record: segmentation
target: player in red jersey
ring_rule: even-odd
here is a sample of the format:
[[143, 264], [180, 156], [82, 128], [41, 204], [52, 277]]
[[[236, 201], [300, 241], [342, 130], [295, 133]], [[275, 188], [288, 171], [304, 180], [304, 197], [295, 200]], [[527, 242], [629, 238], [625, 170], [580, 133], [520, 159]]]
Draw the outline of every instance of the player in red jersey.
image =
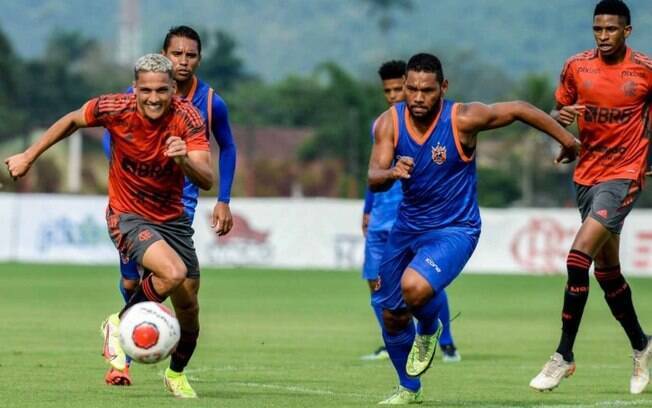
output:
[[567, 259], [568, 278], [564, 297], [561, 340], [556, 351], [540, 373], [529, 384], [536, 390], [551, 390], [575, 371], [573, 346], [588, 296], [590, 266], [595, 261], [595, 276], [604, 293], [605, 299], [613, 315], [624, 328], [633, 349], [634, 369], [630, 382], [630, 393], [642, 393], [649, 382], [648, 364], [652, 355], [652, 342], [640, 326], [634, 307], [630, 287], [621, 273], [619, 254], [620, 233], [625, 219], [640, 194], [646, 167], [649, 140], [646, 134], [645, 123], [652, 94], [652, 60], [626, 46], [626, 40], [632, 32], [629, 8], [620, 0], [604, 0], [597, 4], [594, 11], [593, 30], [597, 48], [573, 56], [566, 62], [561, 75], [561, 81], [556, 91], [557, 108], [552, 114], [560, 124], [567, 126], [577, 120], [582, 148], [574, 175], [578, 205], [582, 219], [582, 225], [576, 235]]
[[171, 358], [170, 365], [165, 374], [166, 387], [178, 397], [185, 398], [197, 397], [183, 372], [196, 346], [198, 329], [198, 306], [196, 289], [199, 279], [199, 268], [192, 238], [192, 229], [181, 199], [185, 176], [203, 189], [211, 189], [213, 179], [205, 121], [189, 101], [174, 97], [176, 87], [173, 77], [172, 63], [161, 54], [148, 54], [135, 62], [134, 94], [103, 95], [85, 103], [83, 107], [62, 117], [43, 134], [40, 139], [26, 150], [5, 160], [10, 175], [15, 178], [25, 175], [36, 159], [50, 147], [80, 128], [102, 125], [111, 132], [113, 153], [109, 173], [109, 203], [107, 209], [107, 222], [111, 238], [124, 257], [134, 259], [149, 272], [122, 311], [107, 318], [101, 327], [105, 337], [104, 356], [115, 369], [124, 370], [126, 360], [118, 339], [119, 316], [134, 304], [148, 300], [162, 303], [169, 295], [174, 306], [181, 328], [181, 339]]

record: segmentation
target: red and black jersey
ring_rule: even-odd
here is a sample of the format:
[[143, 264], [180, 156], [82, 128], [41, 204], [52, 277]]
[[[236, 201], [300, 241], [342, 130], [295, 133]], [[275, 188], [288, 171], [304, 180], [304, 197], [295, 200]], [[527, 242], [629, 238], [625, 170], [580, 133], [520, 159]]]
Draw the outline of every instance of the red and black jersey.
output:
[[583, 185], [593, 185], [600, 182], [617, 179], [627, 179], [641, 182], [647, 162], [648, 137], [646, 136], [645, 125], [652, 93], [652, 60], [643, 54], [627, 48], [624, 60], [617, 64], [606, 64], [600, 57], [597, 49], [582, 52], [567, 60], [563, 69], [560, 83], [555, 94], [558, 103], [564, 106], [576, 104], [587, 106], [578, 120], [582, 149], [574, 176], [574, 182]]
[[103, 95], [88, 102], [85, 112], [85, 118], [88, 126], [102, 126], [108, 129], [112, 135], [111, 144], [112, 149], [109, 176], [109, 205], [115, 213], [132, 213], [157, 222], [162, 222], [176, 218], [183, 214], [184, 208], [181, 198], [184, 184], [184, 175], [180, 167], [170, 158], [165, 156], [166, 140], [173, 135], [185, 140], [188, 151], [197, 150], [209, 151], [209, 146], [205, 123], [197, 109], [188, 101], [174, 97], [168, 111], [156, 121], [151, 121], [138, 112], [135, 94]]

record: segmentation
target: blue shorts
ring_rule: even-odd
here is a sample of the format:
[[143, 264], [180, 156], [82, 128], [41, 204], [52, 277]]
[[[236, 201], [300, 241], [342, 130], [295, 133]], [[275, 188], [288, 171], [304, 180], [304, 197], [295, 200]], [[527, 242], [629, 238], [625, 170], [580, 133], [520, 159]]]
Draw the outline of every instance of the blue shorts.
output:
[[401, 283], [401, 278], [404, 272], [408, 267], [414, 269], [427, 280], [435, 293], [443, 291], [460, 273], [472, 254], [477, 244], [480, 233], [479, 229], [455, 227], [450, 227], [426, 232], [406, 232], [394, 230], [390, 233], [383, 258], [380, 267], [380, 289], [372, 294], [372, 303], [385, 309], [392, 310], [406, 309], [407, 307], [402, 296]]
[[[134, 259], [130, 260], [126, 260], [120, 255], [120, 269], [121, 277], [126, 280], [130, 280], [139, 281], [141, 278], [141, 274], [137, 263]], [[189, 207], [185, 207], [185, 212], [189, 219], [191, 224], [192, 224], [194, 217], [195, 212], [195, 208]]]
[[128, 280], [132, 280], [139, 281], [141, 277], [138, 268], [138, 263], [134, 260], [128, 260], [127, 262], [120, 256], [120, 272], [123, 279]]
[[390, 232], [386, 230], [369, 230], [365, 240], [365, 250], [363, 267], [362, 272], [362, 278], [368, 280], [376, 280], [378, 277], [380, 265], [388, 238]]

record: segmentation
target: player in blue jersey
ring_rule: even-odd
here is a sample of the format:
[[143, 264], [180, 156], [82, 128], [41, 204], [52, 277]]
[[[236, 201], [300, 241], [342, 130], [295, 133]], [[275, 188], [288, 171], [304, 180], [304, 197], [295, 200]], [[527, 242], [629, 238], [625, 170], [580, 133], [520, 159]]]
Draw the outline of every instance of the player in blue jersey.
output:
[[[365, 253], [362, 276], [367, 281], [371, 294], [378, 286], [378, 272], [387, 238], [396, 218], [398, 207], [403, 196], [401, 183], [393, 183], [392, 187], [386, 192], [373, 193], [367, 188], [362, 221], [362, 227], [365, 238]], [[404, 100], [403, 84], [404, 80], [406, 63], [402, 61], [394, 60], [383, 63], [379, 69], [378, 73], [382, 82], [384, 96], [389, 106]], [[444, 362], [457, 362], [462, 359], [454, 344], [450, 327], [450, 315], [446, 293], [442, 292], [442, 306], [439, 317], [442, 324], [442, 330], [439, 340]], [[377, 360], [390, 358], [384, 346], [380, 346], [372, 353], [361, 358], [365, 360]], [[373, 141], [373, 125], [372, 127], [372, 143]]]
[[[231, 230], [233, 222], [229, 206], [231, 188], [235, 170], [236, 148], [229, 124], [227, 106], [220, 96], [207, 84], [196, 77], [195, 72], [201, 62], [201, 39], [195, 30], [185, 25], [170, 28], [163, 43], [162, 54], [172, 61], [177, 95], [189, 99], [200, 112], [207, 124], [208, 131], [213, 135], [219, 147], [219, 192], [212, 216], [212, 226], [218, 235], [225, 235]], [[134, 260], [128, 261], [120, 260], [120, 269], [121, 273], [120, 290], [126, 303], [131, 298], [140, 281], [141, 275]], [[182, 198], [186, 215], [193, 221], [199, 193], [198, 186], [186, 179]], [[131, 385], [128, 365], [124, 371], [111, 367], [105, 377], [106, 384], [116, 385]], [[111, 158], [110, 134], [106, 130], [103, 141], [105, 152]], [[199, 286], [199, 279], [188, 279], [192, 291], [196, 294]], [[181, 372], [183, 362], [169, 369], [173, 373], [165, 372], [173, 377], [175, 372]], [[198, 323], [196, 321], [197, 332], [192, 334], [190, 343], [196, 342]], [[185, 363], [189, 360], [191, 353], [185, 358]], [[169, 383], [174, 385], [173, 378]]]
[[475, 153], [478, 132], [505, 126], [519, 120], [552, 136], [563, 146], [557, 162], [573, 161], [579, 150], [579, 142], [546, 113], [524, 102], [516, 101], [487, 105], [480, 103], [455, 103], [443, 98], [448, 87], [439, 58], [430, 54], [416, 54], [407, 63], [405, 85], [405, 102], [396, 104], [380, 116], [376, 123], [368, 176], [369, 186], [373, 192], [388, 190], [396, 180], [401, 180], [404, 195], [381, 262], [378, 288], [371, 296], [381, 322], [384, 342], [401, 383], [395, 393], [380, 404], [408, 404], [422, 401], [420, 377], [430, 366], [436, 346], [441, 295], [446, 287], [457, 277], [472, 254], [478, 241], [481, 224], [477, 200]]

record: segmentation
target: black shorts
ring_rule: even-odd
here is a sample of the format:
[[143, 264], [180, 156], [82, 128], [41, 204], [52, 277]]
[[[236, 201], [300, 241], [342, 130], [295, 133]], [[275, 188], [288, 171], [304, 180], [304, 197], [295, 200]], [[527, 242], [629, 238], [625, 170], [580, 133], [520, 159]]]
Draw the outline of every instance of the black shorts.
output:
[[153, 243], [163, 239], [180, 257], [187, 268], [187, 278], [198, 278], [200, 274], [198, 261], [192, 237], [194, 232], [189, 219], [185, 214], [176, 219], [160, 223], [151, 221], [134, 214], [117, 214], [107, 207], [107, 223], [110, 237], [123, 258], [129, 260], [134, 259], [140, 266], [145, 252]]
[[618, 179], [599, 183], [592, 186], [587, 186], [576, 184], [576, 199], [583, 222], [589, 216], [597, 221], [614, 234], [620, 234], [626, 217], [632, 209], [634, 204], [640, 195], [641, 191], [639, 186], [635, 181]]

